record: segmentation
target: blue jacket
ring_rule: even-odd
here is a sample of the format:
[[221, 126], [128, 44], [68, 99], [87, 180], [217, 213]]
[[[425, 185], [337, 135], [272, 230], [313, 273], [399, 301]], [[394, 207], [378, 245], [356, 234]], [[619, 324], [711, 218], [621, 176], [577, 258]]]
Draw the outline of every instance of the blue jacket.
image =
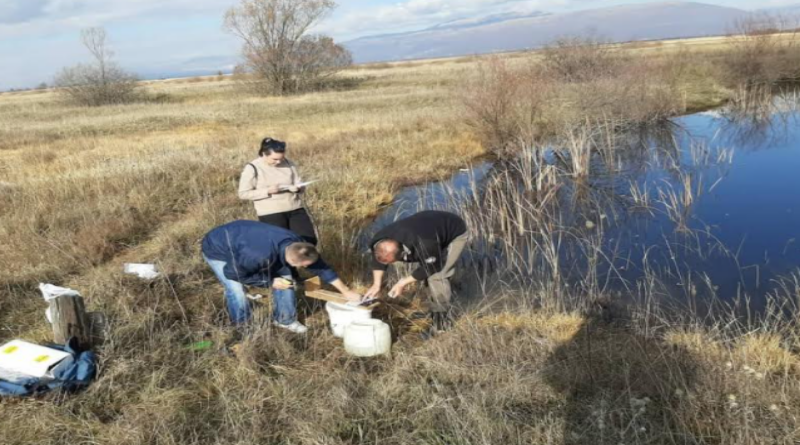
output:
[[[249, 285], [261, 287], [270, 287], [274, 278], [291, 275], [291, 267], [285, 260], [285, 250], [288, 245], [297, 242], [303, 242], [302, 238], [292, 232], [279, 227], [255, 221], [239, 220], [212, 229], [204, 238], [202, 244], [202, 252], [207, 258], [225, 262], [224, 273], [228, 279]], [[325, 282], [329, 283], [338, 279], [337, 275], [321, 258], [307, 268], [312, 274], [317, 275]]]

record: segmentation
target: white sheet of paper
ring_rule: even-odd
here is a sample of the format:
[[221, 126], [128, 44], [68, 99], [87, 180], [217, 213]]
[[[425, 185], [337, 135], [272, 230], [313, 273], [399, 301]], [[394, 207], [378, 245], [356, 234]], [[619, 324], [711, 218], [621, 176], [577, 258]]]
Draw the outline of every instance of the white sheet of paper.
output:
[[[300, 187], [305, 187], [316, 182], [318, 182], [318, 180], [314, 180], [310, 181], [304, 182], [297, 184], [293, 186]], [[288, 191], [291, 186], [286, 185], [282, 186], [279, 186], [279, 190], [282, 191]]]

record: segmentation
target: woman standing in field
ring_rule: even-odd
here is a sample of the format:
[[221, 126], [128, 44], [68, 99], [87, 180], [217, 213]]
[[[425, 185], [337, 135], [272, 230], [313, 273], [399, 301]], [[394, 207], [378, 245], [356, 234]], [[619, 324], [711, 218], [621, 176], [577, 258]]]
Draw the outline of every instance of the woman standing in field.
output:
[[294, 164], [285, 157], [286, 143], [272, 138], [266, 138], [260, 143], [259, 158], [247, 164], [241, 174], [238, 192], [239, 199], [253, 201], [259, 221], [289, 230], [299, 235], [309, 243], [317, 244], [316, 230], [302, 200], [303, 188], [299, 186], [302, 181]]

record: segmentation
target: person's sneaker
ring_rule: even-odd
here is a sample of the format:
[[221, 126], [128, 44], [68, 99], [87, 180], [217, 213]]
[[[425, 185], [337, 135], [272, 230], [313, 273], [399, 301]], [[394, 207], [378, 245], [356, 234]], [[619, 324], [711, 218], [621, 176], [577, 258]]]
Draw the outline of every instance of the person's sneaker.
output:
[[299, 334], [303, 334], [307, 332], [308, 328], [300, 322], [295, 321], [288, 325], [282, 324], [276, 321], [273, 321], [273, 325], [287, 330]]

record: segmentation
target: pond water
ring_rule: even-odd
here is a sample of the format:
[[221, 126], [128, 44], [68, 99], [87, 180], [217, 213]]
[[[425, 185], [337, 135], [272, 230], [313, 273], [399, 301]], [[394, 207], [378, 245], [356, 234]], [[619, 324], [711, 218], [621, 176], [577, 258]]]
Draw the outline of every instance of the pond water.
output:
[[[729, 108], [676, 118], [666, 125], [614, 139], [613, 150], [592, 150], [588, 174], [579, 181], [571, 168], [571, 155], [554, 144], [543, 149], [533, 169], [529, 159], [520, 163], [484, 162], [461, 171], [448, 180], [404, 189], [394, 201], [363, 234], [362, 240], [390, 222], [423, 209], [445, 209], [474, 216], [467, 218], [479, 234], [476, 251], [485, 256], [509, 255], [509, 249], [517, 249], [527, 258], [543, 244], [532, 237], [547, 236], [558, 241], [560, 275], [577, 282], [585, 278], [588, 268], [595, 270], [595, 285], [603, 291], [635, 292], [636, 284], [648, 276], [658, 276], [665, 294], [690, 298], [710, 296], [726, 301], [748, 297], [757, 309], [779, 285], [779, 281], [800, 269], [800, 139], [800, 114], [794, 94], [778, 95], [767, 109], [739, 111]], [[491, 197], [514, 195], [516, 214], [531, 213], [531, 220], [510, 223], [524, 230], [497, 230], [506, 220], [480, 214], [495, 213], [502, 207], [487, 205]], [[528, 211], [544, 200], [542, 188], [536, 191], [529, 176], [541, 176], [549, 167], [557, 178], [548, 199], [558, 203], [556, 212]], [[528, 235], [544, 224], [543, 214], [555, 221], [549, 234]], [[507, 177], [515, 178], [509, 192], [498, 194], [497, 184]], [[587, 257], [587, 250], [597, 251]]]

